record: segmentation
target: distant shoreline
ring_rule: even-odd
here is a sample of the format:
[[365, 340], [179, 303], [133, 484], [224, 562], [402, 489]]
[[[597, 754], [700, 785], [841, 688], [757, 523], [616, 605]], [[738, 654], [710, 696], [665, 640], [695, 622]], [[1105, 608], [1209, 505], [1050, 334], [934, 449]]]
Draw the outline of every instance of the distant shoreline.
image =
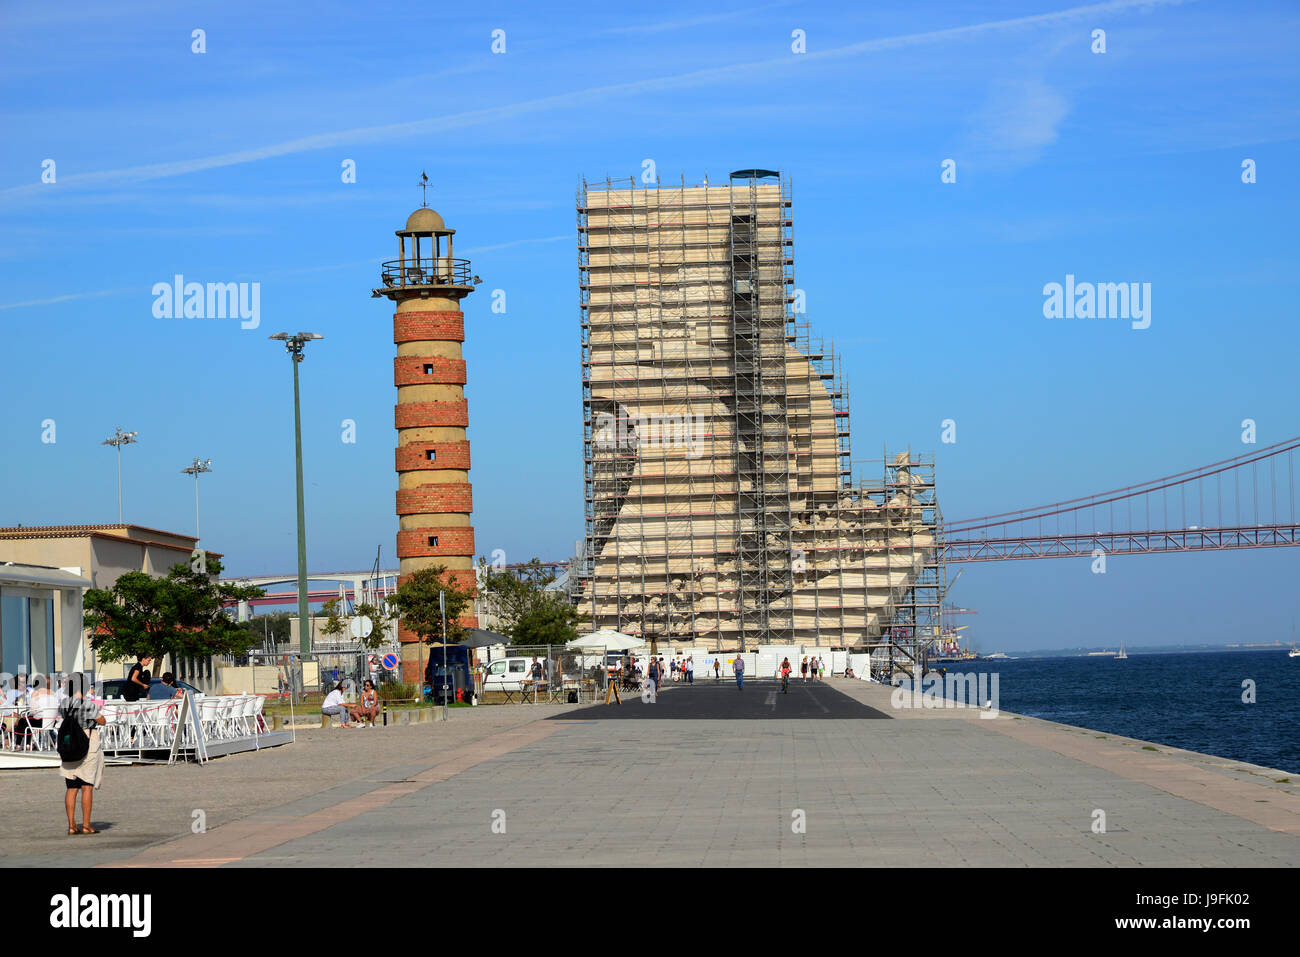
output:
[[[1227, 652], [1285, 652], [1292, 646], [1288, 643], [1275, 644], [1254, 644], [1203, 646], [1126, 646], [1128, 655], [1189, 654]], [[1058, 649], [1004, 650], [1010, 658], [997, 660], [1021, 660], [1025, 659], [1107, 657], [1118, 652], [1118, 648], [1073, 648], [1062, 650]], [[977, 660], [982, 661], [990, 660], [988, 656], [981, 654]], [[1108, 651], [1111, 655], [1101, 654]]]

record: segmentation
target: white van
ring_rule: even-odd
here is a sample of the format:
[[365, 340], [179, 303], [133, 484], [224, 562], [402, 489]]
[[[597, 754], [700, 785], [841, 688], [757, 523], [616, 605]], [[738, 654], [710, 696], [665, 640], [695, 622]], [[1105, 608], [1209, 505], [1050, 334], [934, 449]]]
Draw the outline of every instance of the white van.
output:
[[483, 691], [515, 691], [521, 689], [523, 681], [531, 679], [531, 658], [521, 657], [507, 657], [490, 662], [487, 666], [483, 683]]

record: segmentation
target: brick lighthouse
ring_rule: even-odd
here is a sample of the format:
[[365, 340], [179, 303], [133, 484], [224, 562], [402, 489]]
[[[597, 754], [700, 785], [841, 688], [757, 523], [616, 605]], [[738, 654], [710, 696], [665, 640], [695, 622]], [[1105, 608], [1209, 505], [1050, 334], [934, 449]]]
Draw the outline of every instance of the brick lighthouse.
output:
[[[412, 213], [403, 228], [397, 231], [399, 258], [382, 265], [382, 286], [372, 293], [394, 301], [394, 381], [397, 391], [395, 418], [398, 440], [396, 451], [399, 581], [420, 568], [443, 565], [463, 587], [475, 585], [467, 403], [464, 393], [466, 366], [462, 356], [464, 318], [459, 302], [472, 292], [479, 279], [470, 275], [468, 260], [452, 258], [454, 229], [448, 228], [439, 214], [425, 204]], [[403, 627], [399, 630], [403, 680], [418, 682], [421, 654], [416, 635]], [[477, 626], [473, 615], [459, 619], [463, 625]]]

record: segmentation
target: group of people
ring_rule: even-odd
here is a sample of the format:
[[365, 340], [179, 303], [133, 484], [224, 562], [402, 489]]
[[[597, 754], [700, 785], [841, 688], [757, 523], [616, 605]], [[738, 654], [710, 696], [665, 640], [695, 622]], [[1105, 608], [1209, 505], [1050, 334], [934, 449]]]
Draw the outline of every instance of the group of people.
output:
[[184, 691], [179, 685], [173, 672], [165, 672], [159, 680], [159, 685], [154, 685], [151, 673], [148, 669], [153, 660], [151, 656], [141, 655], [130, 668], [121, 691], [121, 697], [128, 702], [144, 700], [168, 700], [183, 697]]
[[322, 703], [321, 711], [323, 715], [341, 717], [341, 727], [348, 728], [369, 726], [374, 727], [375, 721], [382, 711], [374, 680], [368, 678], [364, 683], [359, 702], [355, 705], [346, 704], [345, 695], [347, 690], [345, 682], [340, 682], [327, 694]]
[[[825, 678], [826, 668], [826, 663], [821, 657], [815, 656], [811, 658], [805, 655], [801, 661], [800, 670], [804, 682], [808, 680], [810, 676], [814, 680]], [[782, 665], [790, 663], [788, 657]]]
[[[693, 657], [688, 657], [684, 660], [673, 659], [666, 664], [663, 656], [650, 658], [647, 669], [646, 676], [651, 685], [651, 691], [657, 691], [665, 679], [693, 684], [694, 672], [694, 666]], [[639, 671], [634, 661], [631, 666]]]

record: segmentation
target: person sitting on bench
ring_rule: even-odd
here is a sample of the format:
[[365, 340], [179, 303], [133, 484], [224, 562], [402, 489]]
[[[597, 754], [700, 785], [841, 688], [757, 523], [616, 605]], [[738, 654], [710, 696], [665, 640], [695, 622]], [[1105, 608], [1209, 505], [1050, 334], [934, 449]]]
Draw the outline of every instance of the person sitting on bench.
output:
[[378, 695], [373, 680], [367, 679], [364, 683], [359, 706], [353, 712], [355, 718], [362, 723], [368, 720], [372, 728], [380, 712], [380, 705]]
[[341, 718], [341, 726], [347, 728], [354, 727], [348, 720], [354, 716], [354, 709], [349, 708], [344, 702], [344, 685], [341, 681], [326, 697], [322, 703], [321, 711], [323, 715], [332, 716], [337, 716]]

